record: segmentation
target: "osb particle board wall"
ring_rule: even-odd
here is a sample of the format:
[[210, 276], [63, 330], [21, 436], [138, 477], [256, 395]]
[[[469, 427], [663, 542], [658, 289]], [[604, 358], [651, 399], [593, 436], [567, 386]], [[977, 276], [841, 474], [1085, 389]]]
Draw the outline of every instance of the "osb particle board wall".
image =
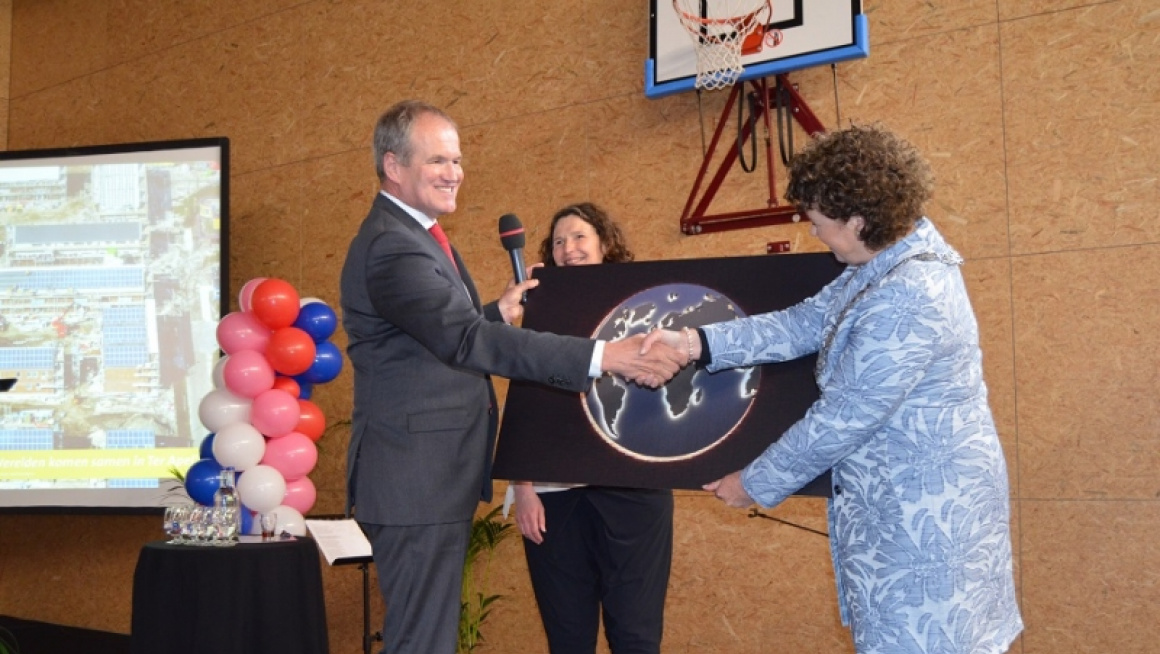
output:
[[[823, 122], [882, 121], [920, 145], [934, 164], [940, 184], [928, 212], [968, 260], [965, 270], [982, 331], [987, 380], [1011, 471], [1017, 577], [1027, 630], [1014, 652], [1154, 652], [1160, 592], [1149, 572], [1160, 566], [1160, 410], [1155, 399], [1160, 358], [1158, 269], [1160, 137], [1160, 6], [1153, 0], [1098, 2], [1029, 0], [869, 1], [871, 58], [793, 76]], [[765, 228], [694, 237], [681, 236], [676, 223], [701, 157], [702, 114], [708, 131], [724, 100], [719, 93], [645, 100], [640, 79], [648, 35], [645, 5], [615, 1], [538, 3], [386, 2], [271, 0], [164, 3], [147, 0], [11, 0], [11, 45], [2, 54], [9, 149], [225, 135], [233, 141], [231, 277], [235, 286], [255, 276], [283, 276], [306, 293], [337, 304], [337, 280], [345, 248], [376, 187], [367, 140], [376, 115], [394, 100], [417, 96], [445, 106], [460, 122], [467, 172], [459, 209], [445, 224], [486, 295], [498, 293], [510, 271], [496, 241], [494, 222], [505, 211], [520, 214], [537, 243], [549, 215], [566, 202], [590, 198], [606, 206], [624, 223], [640, 259], [760, 254], [768, 241], [790, 240], [796, 252], [819, 249], [801, 228]], [[675, 556], [666, 622], [666, 652], [852, 652], [849, 637], [838, 621], [826, 541], [817, 534], [728, 510], [698, 493], [681, 492], [677, 501]], [[159, 535], [150, 517], [0, 516], [0, 614], [122, 632], [128, 632], [132, 570], [140, 544]], [[485, 652], [525, 652], [545, 649], [518, 541], [505, 544], [491, 570], [494, 588], [505, 595], [487, 624]], [[360, 652], [360, 581], [354, 569], [324, 570], [332, 652]], [[314, 479], [321, 492], [317, 512], [338, 512], [342, 503], [343, 434], [328, 434]], [[735, 174], [718, 200], [720, 210], [751, 208], [764, 201], [760, 177]], [[768, 513], [789, 522], [824, 530], [823, 506], [816, 500], [792, 500]], [[346, 373], [315, 396], [333, 421], [349, 411], [350, 375]]]

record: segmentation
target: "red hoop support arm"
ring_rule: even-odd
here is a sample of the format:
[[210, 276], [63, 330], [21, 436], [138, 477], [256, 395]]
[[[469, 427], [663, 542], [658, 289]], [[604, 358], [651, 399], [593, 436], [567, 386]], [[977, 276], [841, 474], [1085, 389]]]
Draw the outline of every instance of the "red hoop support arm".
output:
[[[745, 81], [733, 86], [704, 157], [699, 171], [684, 208], [680, 222], [681, 231], [687, 235], [693, 235], [795, 222], [796, 208], [778, 203], [771, 142], [767, 139], [764, 147], [768, 174], [769, 195], [766, 208], [712, 215], [705, 214], [729, 171], [738, 158], [738, 147], [729, 147], [699, 202], [697, 197], [714, 156], [725, 127], [731, 118], [734, 107], [745, 87]], [[780, 74], [775, 77], [788, 93], [790, 115], [811, 137], [826, 130], [824, 126], [788, 79], [787, 74]], [[770, 110], [772, 99], [767, 77], [749, 81], [754, 90], [749, 94], [761, 111], [766, 131], [770, 132]], [[741, 127], [739, 140], [743, 145], [749, 137], [755, 138], [748, 122]]]

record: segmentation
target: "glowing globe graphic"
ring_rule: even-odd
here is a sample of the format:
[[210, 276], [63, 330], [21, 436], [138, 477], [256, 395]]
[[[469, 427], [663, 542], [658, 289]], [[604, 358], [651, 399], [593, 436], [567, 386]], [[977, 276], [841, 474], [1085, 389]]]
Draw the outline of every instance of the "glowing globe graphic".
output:
[[[623, 453], [638, 459], [658, 461], [692, 458], [722, 442], [742, 421], [752, 405], [760, 380], [760, 368], [737, 368], [711, 374], [689, 365], [666, 385], [654, 390], [637, 386], [618, 377], [606, 376], [598, 378], [582, 401], [589, 420], [606, 442]], [[658, 328], [678, 330], [744, 317], [744, 313], [730, 299], [707, 287], [689, 284], [667, 284], [650, 288], [634, 295], [615, 308], [601, 323], [594, 334], [595, 339], [613, 340]]]

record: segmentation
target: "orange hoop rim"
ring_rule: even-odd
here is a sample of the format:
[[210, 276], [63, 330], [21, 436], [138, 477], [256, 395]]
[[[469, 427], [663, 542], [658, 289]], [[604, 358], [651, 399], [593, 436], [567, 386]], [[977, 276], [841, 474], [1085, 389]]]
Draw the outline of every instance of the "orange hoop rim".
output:
[[771, 0], [764, 0], [758, 8], [749, 13], [719, 18], [706, 18], [689, 13], [679, 6], [679, 0], [672, 0], [673, 9], [683, 21], [700, 24], [702, 27], [730, 25], [739, 31], [744, 26], [753, 21], [759, 12], [766, 10], [772, 15]]

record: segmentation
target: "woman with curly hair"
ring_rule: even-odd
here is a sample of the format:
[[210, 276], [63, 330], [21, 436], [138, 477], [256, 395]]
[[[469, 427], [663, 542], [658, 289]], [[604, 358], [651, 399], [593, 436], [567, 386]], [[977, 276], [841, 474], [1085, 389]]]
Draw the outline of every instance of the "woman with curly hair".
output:
[[[659, 654], [663, 628], [663, 612], [671, 565], [674, 505], [672, 491], [664, 490], [512, 482], [509, 486], [509, 500], [515, 498], [516, 521], [524, 537], [525, 557], [551, 654], [595, 654], [601, 620], [611, 654]], [[545, 266], [570, 266], [633, 261], [634, 257], [619, 226], [601, 208], [587, 201], [564, 207], [553, 216], [548, 235], [541, 244], [540, 255]]]
[[914, 147], [879, 126], [856, 126], [821, 136], [792, 160], [786, 196], [811, 220], [811, 231], [848, 267], [818, 294], [788, 309], [693, 330], [657, 332], [646, 340], [689, 349], [689, 358], [710, 371], [790, 360], [817, 352], [816, 379], [821, 396], [799, 421], [745, 468], [704, 486], [731, 507], [775, 506], [828, 469], [832, 469], [832, 497], [827, 509], [841, 620], [850, 627], [858, 654], [941, 654], [945, 652], [1001, 654], [1023, 629], [1013, 584], [1007, 469], [987, 399], [977, 325], [959, 267], [963, 262], [922, 211], [933, 190], [932, 170]]

